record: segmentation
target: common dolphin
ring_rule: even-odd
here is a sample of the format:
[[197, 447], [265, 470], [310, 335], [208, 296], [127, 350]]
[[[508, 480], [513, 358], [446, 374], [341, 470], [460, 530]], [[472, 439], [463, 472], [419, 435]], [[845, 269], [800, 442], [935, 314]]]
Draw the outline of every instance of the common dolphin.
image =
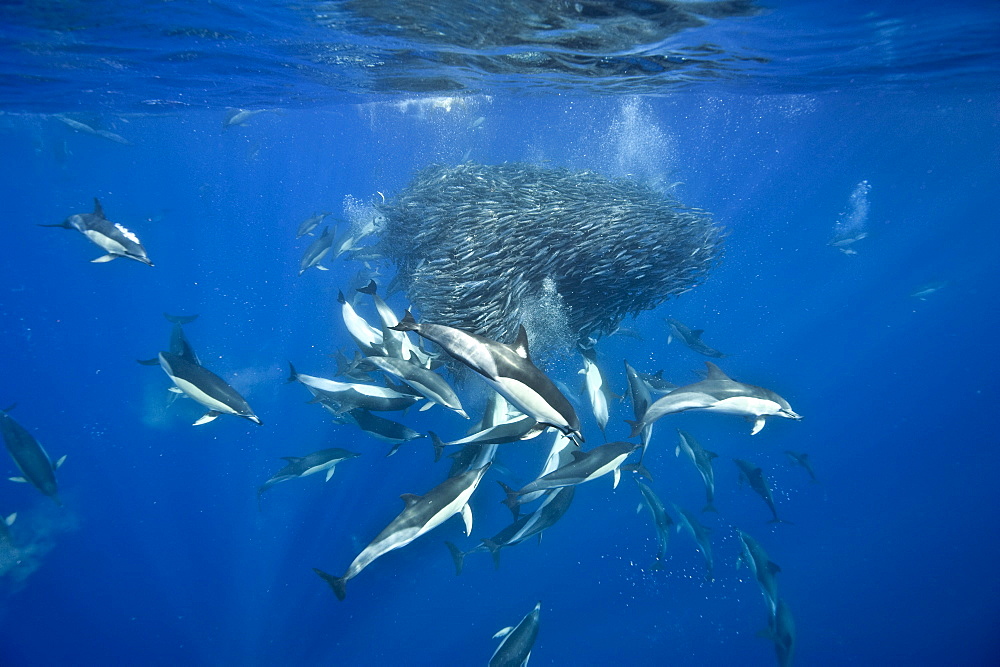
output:
[[[635, 420], [640, 421], [652, 403], [652, 399], [649, 387], [642, 379], [634, 368], [625, 359], [624, 363]], [[652, 431], [652, 424], [645, 424], [640, 432], [642, 447], [640, 462], [644, 456], [650, 440]]]
[[366, 286], [357, 288], [358, 292], [371, 296], [382, 323], [383, 342], [387, 352], [391, 352], [390, 356], [397, 356], [402, 359], [409, 361], [415, 359], [423, 368], [431, 368], [434, 357], [418, 347], [414, 345], [407, 333], [392, 329], [399, 324], [399, 319], [393, 310], [377, 292], [377, 286], [374, 280], [370, 280]]
[[[187, 316], [175, 316], [167, 313], [163, 313], [164, 317], [174, 325], [172, 329], [168, 349], [171, 353], [181, 357], [193, 364], [198, 365], [202, 365], [198, 357], [183, 331], [183, 325], [195, 321], [199, 315]], [[154, 358], [147, 360], [138, 360], [139, 364], [155, 366], [160, 364], [159, 358]]]
[[[558, 430], [552, 429], [554, 437], [544, 464], [537, 477], [543, 477], [559, 468], [572, 463], [575, 459], [573, 452], [578, 450], [578, 444], [571, 438]], [[516, 520], [521, 504], [529, 503], [544, 495], [547, 491], [536, 491], [519, 496], [519, 504], [510, 508]], [[505, 486], [505, 491], [509, 490]]]
[[808, 453], [799, 453], [789, 450], [785, 450], [785, 453], [791, 463], [800, 466], [806, 470], [814, 484], [819, 482], [816, 476]]
[[331, 214], [328, 212], [321, 212], [310, 217], [304, 220], [299, 226], [296, 233], [296, 239], [300, 238], [305, 235], [310, 235], [317, 226], [323, 222], [324, 218]]
[[583, 441], [579, 420], [572, 405], [549, 378], [532, 363], [528, 348], [527, 335], [523, 325], [519, 326], [518, 337], [512, 345], [506, 345], [469, 332], [439, 324], [417, 323], [408, 311], [395, 329], [401, 331], [413, 331], [437, 344], [451, 356], [478, 373], [498, 392], [525, 414], [530, 416], [540, 423], [554, 427]]
[[107, 254], [90, 261], [97, 263], [107, 262], [119, 257], [126, 257], [150, 266], [154, 266], [137, 236], [119, 223], [114, 223], [106, 219], [99, 200], [95, 197], [93, 213], [75, 214], [67, 218], [61, 224], [40, 224], [45, 227], [58, 227], [77, 230], [95, 244], [105, 250]]
[[701, 510], [715, 512], [717, 511], [713, 504], [714, 500], [714, 472], [711, 461], [719, 456], [716, 453], [706, 450], [688, 433], [678, 428], [679, 442], [675, 450], [675, 456], [679, 456], [682, 450], [689, 457], [702, 477], [706, 492], [706, 506]]
[[580, 372], [585, 377], [584, 384], [589, 400], [600, 430], [604, 435], [609, 417], [609, 406], [613, 398], [619, 398], [611, 390], [607, 381], [597, 363], [596, 350], [591, 346], [590, 348], [581, 348], [581, 353], [584, 363], [584, 367]]
[[214, 420], [221, 414], [230, 414], [242, 417], [259, 425], [262, 423], [241, 395], [217, 375], [201, 365], [195, 364], [180, 356], [169, 352], [161, 351], [159, 355], [160, 365], [179, 391], [208, 408], [208, 412], [193, 424], [200, 425]]
[[[356, 408], [362, 408], [375, 411], [391, 411], [404, 410], [423, 399], [419, 395], [401, 392], [391, 388], [361, 383], [347, 383], [298, 373], [290, 362], [290, 375], [287, 382], [297, 381], [305, 386], [314, 396], [313, 402], [320, 402], [337, 414]], [[333, 405], [328, 404], [331, 400]]]
[[330, 411], [334, 413], [334, 420], [340, 423], [353, 423], [363, 431], [376, 438], [393, 445], [386, 457], [391, 456], [396, 453], [402, 444], [417, 439], [427, 437], [404, 424], [375, 415], [363, 408], [355, 408], [341, 412], [336, 408], [324, 403], [324, 407], [330, 407]]
[[429, 405], [436, 403], [457, 413], [464, 418], [469, 419], [468, 415], [465, 411], [458, 396], [445, 379], [436, 373], [399, 358], [372, 355], [368, 357], [369, 362], [381, 370], [398, 378], [430, 401]]
[[435, 449], [435, 460], [439, 459], [441, 454], [446, 446], [462, 446], [472, 444], [481, 445], [502, 444], [535, 438], [548, 428], [540, 425], [532, 418], [526, 415], [522, 415], [513, 420], [495, 425], [454, 441], [444, 442], [435, 433], [428, 431]]
[[317, 451], [301, 457], [281, 457], [289, 463], [264, 483], [257, 491], [258, 505], [263, 492], [278, 483], [297, 478], [308, 476], [326, 470], [326, 482], [334, 475], [336, 465], [342, 461], [360, 456], [361, 455], [339, 448], [330, 448]]
[[538, 631], [541, 602], [538, 602], [532, 610], [515, 627], [507, 627], [494, 634], [494, 639], [503, 638], [490, 660], [489, 667], [526, 667], [528, 663]]
[[681, 322], [671, 317], [664, 318], [672, 332], [670, 337], [668, 337], [668, 345], [674, 335], [692, 350], [705, 356], [720, 358], [727, 355], [709, 346], [702, 341], [701, 337], [704, 332], [702, 329], [693, 330]]
[[794, 620], [788, 608], [783, 599], [778, 599], [776, 613], [769, 620], [769, 627], [759, 632], [757, 636], [773, 641], [779, 667], [787, 667], [791, 665], [794, 654], [796, 635]]
[[543, 502], [532, 512], [516, 518], [513, 523], [505, 527], [491, 538], [483, 539], [480, 545], [467, 552], [463, 552], [450, 542], [446, 542], [456, 567], [456, 574], [461, 574], [465, 557], [471, 553], [488, 551], [493, 558], [495, 570], [500, 568], [500, 553], [502, 549], [519, 544], [537, 535], [541, 539], [542, 533], [559, 521], [569, 508], [575, 495], [575, 486], [570, 486], [544, 492], [546, 496]]
[[706, 581], [714, 581], [713, 569], [714, 565], [710, 539], [710, 528], [699, 523], [695, 516], [672, 502], [672, 505], [679, 519], [677, 527], [678, 533], [682, 527], [687, 529], [695, 541], [705, 561], [706, 567]]
[[738, 459], [732, 459], [740, 471], [740, 482], [748, 482], [752, 490], [758, 494], [765, 502], [768, 506], [772, 513], [773, 519], [768, 523], [791, 523], [778, 517], [770, 488], [763, 474], [762, 469], [744, 460]]
[[[620, 478], [622, 465], [627, 457], [638, 448], [639, 444], [622, 441], [618, 441], [600, 446], [586, 452], [576, 450], [572, 452], [575, 460], [533, 481], [516, 491], [505, 489], [508, 497], [504, 502], [509, 508], [521, 503], [521, 497], [533, 492], [582, 484], [610, 473], [614, 476], [613, 488], [617, 488]], [[639, 466], [629, 466], [628, 469], [640, 470]]]
[[787, 401], [773, 391], [732, 380], [715, 364], [705, 361], [708, 371], [706, 379], [674, 389], [652, 404], [641, 420], [629, 421], [633, 429], [631, 437], [638, 435], [646, 425], [654, 422], [665, 415], [695, 409], [738, 415], [755, 419], [751, 434], [757, 434], [763, 427], [767, 416], [779, 416], [800, 421], [801, 416], [793, 411]]
[[654, 520], [658, 543], [658, 551], [651, 569], [656, 570], [663, 569], [669, 542], [670, 527], [674, 525], [674, 521], [666, 513], [664, 505], [660, 499], [650, 487], [637, 478], [634, 478], [644, 499], [646, 505], [649, 509]]
[[774, 617], [777, 611], [778, 595], [777, 582], [774, 576], [782, 570], [778, 565], [769, 560], [767, 553], [756, 540], [742, 530], [736, 529], [742, 544], [742, 552], [738, 562], [748, 566], [754, 574], [768, 607], [768, 614], [770, 618]]
[[53, 499], [58, 505], [62, 505], [58, 492], [55, 470], [62, 465], [66, 458], [65, 454], [54, 464], [36, 438], [9, 415], [7, 411], [0, 409], [0, 430], [9, 453], [22, 474], [18, 477], [11, 477], [10, 481], [29, 482], [45, 495]]
[[347, 300], [342, 291], [338, 291], [338, 301], [342, 307], [342, 316], [349, 333], [356, 343], [366, 355], [375, 355], [382, 354], [384, 349], [384, 337], [381, 330], [372, 326], [356, 312], [352, 304]]
[[491, 464], [487, 464], [483, 468], [471, 470], [455, 477], [450, 477], [424, 495], [404, 494], [400, 497], [406, 504], [404, 510], [379, 533], [374, 539], [352, 562], [343, 576], [336, 577], [316, 568], [314, 572], [326, 581], [340, 600], [346, 597], [346, 584], [372, 562], [384, 554], [407, 545], [417, 538], [436, 527], [455, 514], [462, 514], [467, 535], [471, 532], [473, 520], [469, 500]]
[[328, 267], [322, 266], [319, 262], [329, 253], [332, 243], [333, 238], [329, 227], [325, 227], [320, 236], [313, 241], [307, 248], [300, 261], [300, 266], [298, 275], [300, 276], [309, 268], [314, 267], [320, 270], [326, 271]]

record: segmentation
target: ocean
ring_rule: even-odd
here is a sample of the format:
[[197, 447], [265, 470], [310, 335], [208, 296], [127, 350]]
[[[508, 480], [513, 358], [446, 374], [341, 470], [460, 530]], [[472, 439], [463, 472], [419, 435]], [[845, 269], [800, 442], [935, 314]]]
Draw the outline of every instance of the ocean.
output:
[[[487, 665], [501, 640], [493, 637], [542, 603], [531, 665], [988, 665], [1000, 662], [1000, 551], [995, 423], [1000, 229], [1000, 7], [996, 3], [582, 2], [177, 2], [19, 2], [0, 6], [0, 152], [3, 156], [4, 258], [0, 265], [0, 406], [56, 459], [60, 506], [28, 483], [1, 483], [0, 515], [17, 514], [0, 546], [0, 660], [1, 665]], [[369, 298], [354, 291], [373, 277], [384, 296], [395, 271], [386, 257], [348, 252], [298, 274], [303, 253], [316, 236], [295, 237], [301, 221], [321, 212], [342, 237], [433, 165], [526, 164], [633, 181], [709, 215], [724, 235], [720, 258], [693, 288], [629, 319], [595, 346], [612, 392], [607, 441], [628, 440], [633, 413], [622, 361], [680, 386], [698, 382], [709, 360], [734, 379], [780, 393], [802, 420], [770, 417], [757, 435], [745, 419], [693, 409], [657, 420], [644, 461], [651, 487], [677, 522], [676, 503], [710, 529], [714, 580], [690, 532], [671, 528], [663, 569], [654, 569], [658, 535], [630, 470], [580, 484], [567, 514], [537, 538], [503, 549], [498, 570], [487, 553], [469, 553], [458, 576], [444, 541], [468, 551], [511, 522], [498, 481], [518, 489], [538, 476], [552, 436], [503, 445], [470, 502], [474, 520], [469, 537], [457, 516], [374, 562], [351, 581], [341, 602], [312, 568], [338, 575], [403, 508], [400, 494], [424, 494], [445, 480], [451, 460], [436, 461], [429, 437], [392, 447], [334, 418], [289, 377], [289, 361], [303, 374], [334, 378], [337, 352], [355, 354], [336, 296], [342, 290], [371, 324], [379, 322]], [[172, 325], [163, 314], [199, 316], [182, 328], [202, 363], [247, 399], [262, 425], [230, 415], [193, 427], [205, 407], [167, 391], [173, 383], [159, 367], [137, 364], [169, 349]], [[485, 382], [444, 369], [472, 420], [440, 406], [379, 414], [449, 441], [460, 438], [484, 415]], [[753, 537], [777, 566], [777, 592], [794, 621], [794, 654], [782, 658], [766, 636], [770, 612], [753, 573], [741, 561], [740, 529]], [[106, 252], [75, 230], [43, 227], [92, 211], [97, 197], [106, 216], [140, 238], [154, 267], [126, 258], [92, 263]], [[581, 383], [582, 357], [569, 347], [536, 359], [576, 408], [588, 450], [605, 442]], [[322, 473], [256, 490], [292, 458], [335, 446], [361, 455]], [[714, 453], [716, 513], [704, 512], [705, 484], [677, 444], [680, 428]], [[761, 467], [782, 524], [741, 477], [733, 458]], [[698, 330], [722, 358], [701, 355], [671, 334], [667, 316]], [[398, 316], [420, 296], [402, 291], [386, 297]], [[808, 452], [817, 482], [784, 452]], [[556, 322], [556, 306], [531, 313], [534, 322]], [[3, 477], [20, 475], [13, 458], [1, 454]]]

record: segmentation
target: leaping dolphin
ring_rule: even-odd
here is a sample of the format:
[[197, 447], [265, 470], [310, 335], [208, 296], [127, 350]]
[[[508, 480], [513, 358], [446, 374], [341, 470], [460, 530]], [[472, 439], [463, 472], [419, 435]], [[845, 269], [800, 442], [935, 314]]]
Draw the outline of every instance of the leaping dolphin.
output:
[[205, 368], [173, 353], [160, 351], [159, 356], [160, 365], [176, 387], [176, 391], [180, 391], [208, 408], [208, 412], [193, 424], [200, 425], [214, 420], [221, 414], [231, 414], [245, 418], [259, 425], [262, 423], [241, 395], [217, 375]]
[[489, 667], [504, 667], [527, 666], [538, 631], [541, 602], [538, 602], [532, 610], [516, 626], [504, 628], [494, 635], [494, 639], [503, 638], [490, 660]]
[[706, 361], [707, 377], [703, 380], [674, 389], [652, 404], [640, 420], [633, 421], [627, 420], [633, 429], [630, 438], [638, 435], [646, 425], [651, 424], [665, 415], [695, 409], [738, 415], [755, 419], [751, 434], [756, 434], [763, 428], [766, 416], [779, 416], [800, 421], [801, 416], [794, 412], [786, 400], [773, 391], [756, 386], [735, 381], [730, 378], [716, 365]]
[[106, 219], [99, 200], [95, 197], [93, 213], [75, 214], [67, 218], [61, 224], [40, 224], [45, 227], [58, 227], [77, 230], [98, 246], [105, 250], [107, 254], [90, 261], [96, 263], [108, 262], [118, 257], [126, 257], [150, 266], [154, 266], [137, 236], [119, 223], [114, 223]]
[[67, 459], [65, 455], [54, 464], [36, 438], [16, 421], [5, 410], [0, 410], [0, 433], [3, 437], [7, 449], [22, 475], [18, 477], [11, 477], [10, 481], [29, 482], [45, 495], [52, 498], [57, 504], [62, 505], [58, 492], [54, 471]]
[[517, 337], [513, 345], [507, 345], [455, 328], [437, 324], [417, 323], [409, 311], [394, 329], [398, 331], [412, 331], [437, 344], [451, 356], [478, 373], [499, 393], [520, 410], [542, 424], [551, 426], [583, 441], [580, 422], [571, 404], [550, 379], [530, 359], [526, 330], [520, 325]]
[[316, 568], [314, 572], [326, 581], [340, 600], [346, 598], [346, 584], [372, 562], [384, 554], [403, 547], [439, 525], [455, 514], [462, 514], [467, 535], [471, 532], [473, 520], [469, 500], [491, 464], [487, 463], [483, 468], [470, 470], [460, 475], [447, 479], [424, 495], [404, 494], [400, 497], [406, 504], [404, 510], [379, 533], [374, 539], [352, 562], [343, 576], [336, 577]]

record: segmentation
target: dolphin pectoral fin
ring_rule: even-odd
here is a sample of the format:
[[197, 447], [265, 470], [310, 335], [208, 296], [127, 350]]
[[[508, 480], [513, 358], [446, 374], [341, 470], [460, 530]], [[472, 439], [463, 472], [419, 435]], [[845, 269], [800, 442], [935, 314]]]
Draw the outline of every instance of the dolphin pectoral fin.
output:
[[27, 483], [27, 480], [23, 477], [8, 477], [9, 481], [23, 483]]
[[4, 522], [8, 527], [12, 525], [15, 521], [17, 517], [17, 513], [16, 512], [11, 514], [4, 519]]
[[111, 254], [107, 254], [102, 256], [95, 259], [91, 260], [91, 263], [103, 263], [111, 261], [117, 258], [117, 255]]
[[335, 471], [335, 465], [328, 470], [325, 479], [326, 483], [330, 480], [333, 475]]
[[511, 632], [514, 630], [513, 626], [509, 626], [502, 629], [493, 635], [493, 639], [499, 639], [507, 636]]
[[318, 270], [324, 271], [328, 271], [329, 269], [325, 266], [318, 264], [314, 265]]
[[616, 467], [613, 472], [613, 489], [616, 489], [619, 484], [621, 476], [621, 467]]
[[57, 469], [62, 466], [65, 461], [66, 460], [68, 455], [64, 455], [59, 459], [57, 460], [53, 467], [53, 469]]
[[667, 343], [668, 345], [672, 343], [673, 339], [673, 335], [671, 334], [668, 335]]
[[473, 514], [470, 506], [467, 502], [461, 509], [460, 512], [465, 525], [465, 534], [470, 537], [473, 524]]
[[167, 391], [173, 394], [183, 394], [184, 392], [180, 388], [176, 386], [171, 386]]
[[220, 413], [213, 410], [211, 410], [204, 415], [193, 423], [194, 426], [205, 424], [210, 422], [214, 420], [218, 417]]
[[755, 420], [752, 428], [751, 435], [755, 435], [764, 427], [765, 423], [765, 416], [758, 416]]
[[419, 413], [427, 410], [434, 406], [435, 404], [432, 400], [428, 400], [418, 409]]

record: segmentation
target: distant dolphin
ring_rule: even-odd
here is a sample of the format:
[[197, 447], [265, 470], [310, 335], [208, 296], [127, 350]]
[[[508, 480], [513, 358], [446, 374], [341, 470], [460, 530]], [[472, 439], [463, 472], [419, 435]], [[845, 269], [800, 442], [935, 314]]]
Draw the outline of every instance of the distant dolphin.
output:
[[301, 223], [297, 229], [296, 238], [300, 238], [305, 235], [311, 235], [312, 231], [323, 221], [326, 216], [331, 214], [327, 212], [322, 212], [309, 217]]
[[789, 450], [785, 450], [785, 453], [791, 463], [800, 466], [806, 470], [814, 484], [819, 482], [816, 476], [808, 453], [799, 453]]
[[649, 509], [654, 520], [658, 543], [658, 551], [651, 569], [658, 570], [663, 569], [669, 542], [670, 528], [675, 523], [666, 513], [664, 505], [660, 499], [650, 487], [637, 478], [634, 478], [644, 499], [646, 505]]
[[796, 638], [796, 634], [794, 620], [788, 608], [783, 599], [779, 599], [776, 608], [776, 612], [769, 620], [768, 628], [759, 632], [757, 636], [773, 641], [779, 667], [789, 667], [792, 663]]
[[29, 482], [45, 495], [52, 498], [57, 504], [62, 505], [58, 492], [54, 471], [61, 466], [66, 458], [65, 454], [54, 464], [38, 441], [5, 411], [0, 409], [0, 433], [3, 437], [7, 449], [23, 476], [10, 478], [11, 481], [22, 482]]
[[777, 584], [775, 575], [782, 570], [778, 565], [769, 560], [767, 553], [756, 540], [742, 530], [736, 529], [742, 544], [742, 552], [738, 562], [748, 566], [754, 574], [767, 604], [769, 617], [773, 618], [777, 611], [778, 595]]
[[546, 375], [532, 363], [528, 349], [527, 335], [523, 325], [519, 327], [518, 337], [512, 345], [507, 345], [448, 326], [416, 322], [408, 310], [402, 320], [394, 329], [401, 331], [413, 331], [437, 344], [451, 356], [478, 373], [497, 391], [520, 410], [540, 423], [554, 427], [583, 441], [579, 420], [571, 404]]
[[768, 523], [791, 523], [778, 517], [771, 491], [766, 479], [763, 474], [762, 469], [744, 460], [738, 459], [732, 459], [740, 470], [740, 482], [747, 481], [752, 489], [766, 502], [774, 518]]
[[489, 667], [506, 667], [527, 666], [538, 631], [541, 602], [538, 602], [532, 610], [515, 627], [506, 627], [495, 634], [493, 639], [504, 638], [490, 659]]
[[405, 443], [426, 436], [401, 423], [375, 415], [363, 408], [354, 408], [349, 410], [338, 412], [331, 410], [334, 414], [334, 420], [340, 423], [355, 423], [361, 430], [378, 439], [394, 445], [386, 455], [391, 456], [396, 453], [400, 446]]
[[781, 396], [770, 390], [732, 380], [717, 366], [710, 362], [705, 362], [708, 370], [706, 379], [674, 389], [652, 404], [641, 420], [632, 421], [626, 420], [634, 428], [630, 437], [638, 435], [646, 425], [654, 422], [665, 415], [695, 409], [738, 415], [755, 419], [751, 434], [757, 434], [763, 427], [767, 416], [778, 416], [798, 420], [802, 419]]
[[433, 529], [455, 514], [461, 514], [465, 524], [466, 534], [471, 533], [473, 518], [469, 500], [491, 464], [487, 464], [483, 468], [472, 470], [455, 477], [450, 477], [424, 495], [405, 494], [401, 496], [406, 505], [403, 511], [381, 531], [367, 547], [356, 557], [342, 577], [336, 577], [316, 568], [314, 572], [326, 581], [340, 600], [346, 597], [346, 584], [372, 562], [384, 554], [407, 545], [417, 538]]
[[339, 448], [331, 448], [317, 451], [302, 457], [281, 457], [289, 463], [269, 479], [258, 489], [257, 495], [259, 504], [261, 495], [268, 489], [278, 483], [297, 478], [308, 476], [325, 470], [327, 472], [325, 481], [329, 481], [335, 471], [336, 464], [361, 455]]
[[715, 512], [717, 511], [713, 504], [714, 500], [714, 473], [711, 462], [713, 458], [718, 458], [717, 454], [704, 449], [690, 434], [678, 429], [679, 443], [675, 450], [675, 456], [679, 456], [682, 450], [694, 464], [702, 478], [705, 486], [707, 503], [702, 512], [708, 511]]
[[74, 214], [59, 224], [40, 224], [45, 227], [58, 227], [77, 230], [108, 253], [91, 261], [95, 263], [107, 262], [119, 257], [125, 257], [153, 266], [137, 236], [119, 223], [114, 223], [106, 219], [100, 203], [95, 197], [94, 213]]
[[325, 272], [328, 268], [318, 263], [329, 253], [331, 246], [333, 237], [329, 227], [325, 227], [321, 235], [310, 244], [303, 255], [300, 262], [299, 277], [309, 268], [314, 267]]
[[671, 317], [664, 318], [671, 329], [672, 334], [668, 339], [668, 345], [673, 336], [677, 336], [684, 344], [694, 351], [700, 354], [711, 357], [720, 358], [727, 355], [709, 346], [702, 341], [701, 337], [704, 331], [700, 329], [696, 330], [692, 330], [681, 322]]
[[245, 418], [259, 425], [262, 423], [241, 395], [217, 375], [202, 366], [192, 363], [184, 358], [169, 352], [160, 352], [159, 357], [161, 367], [175, 384], [177, 389], [208, 408], [208, 412], [193, 424], [200, 425], [212, 421], [221, 414], [231, 414]]
[[706, 581], [714, 581], [714, 576], [713, 571], [714, 563], [711, 546], [710, 537], [710, 531], [711, 529], [699, 523], [695, 515], [686, 511], [677, 505], [672, 503], [672, 505], [679, 519], [677, 530], [680, 531], [682, 527], [686, 528], [694, 539], [705, 561], [706, 567]]

